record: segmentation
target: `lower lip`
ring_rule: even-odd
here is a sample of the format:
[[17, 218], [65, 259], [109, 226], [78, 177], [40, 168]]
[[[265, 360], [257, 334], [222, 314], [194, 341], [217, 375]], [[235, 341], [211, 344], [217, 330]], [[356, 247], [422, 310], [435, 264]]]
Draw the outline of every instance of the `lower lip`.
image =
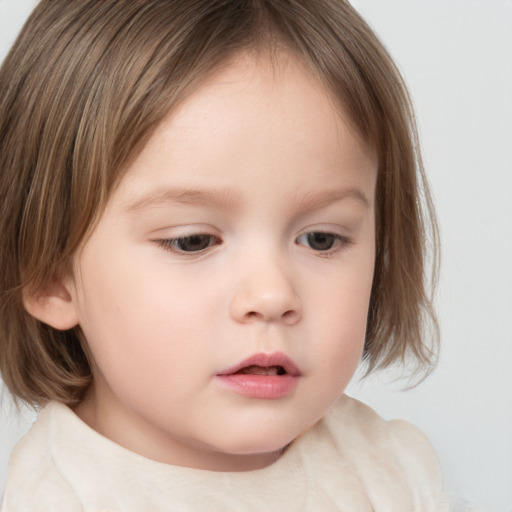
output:
[[268, 399], [276, 399], [285, 397], [293, 392], [298, 385], [300, 377], [287, 374], [278, 376], [243, 374], [230, 374], [228, 375], [218, 375], [217, 377], [223, 386], [237, 393], [251, 398]]

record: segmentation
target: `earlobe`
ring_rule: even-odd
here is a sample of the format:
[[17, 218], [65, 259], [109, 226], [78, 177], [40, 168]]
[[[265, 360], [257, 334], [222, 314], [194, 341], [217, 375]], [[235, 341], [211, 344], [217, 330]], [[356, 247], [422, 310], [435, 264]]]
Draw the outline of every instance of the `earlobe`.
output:
[[63, 284], [59, 282], [54, 282], [44, 289], [31, 293], [25, 290], [23, 298], [24, 305], [27, 312], [38, 320], [58, 330], [67, 330], [75, 327], [78, 323], [78, 318], [74, 302], [69, 292]]

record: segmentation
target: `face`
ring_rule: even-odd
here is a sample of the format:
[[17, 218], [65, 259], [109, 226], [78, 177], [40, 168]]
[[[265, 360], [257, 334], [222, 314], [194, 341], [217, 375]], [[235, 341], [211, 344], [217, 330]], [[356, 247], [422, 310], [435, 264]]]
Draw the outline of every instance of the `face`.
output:
[[374, 199], [377, 161], [334, 107], [320, 84], [293, 58], [282, 54], [277, 65], [245, 55], [216, 73], [162, 122], [138, 158], [131, 164], [94, 231], [76, 257], [74, 279], [66, 284], [92, 359], [94, 386], [77, 413], [96, 430], [131, 450], [161, 462], [212, 470], [237, 471], [264, 467], [277, 458], [285, 446], [319, 420], [348, 383], [360, 360], [364, 341], [374, 262]]

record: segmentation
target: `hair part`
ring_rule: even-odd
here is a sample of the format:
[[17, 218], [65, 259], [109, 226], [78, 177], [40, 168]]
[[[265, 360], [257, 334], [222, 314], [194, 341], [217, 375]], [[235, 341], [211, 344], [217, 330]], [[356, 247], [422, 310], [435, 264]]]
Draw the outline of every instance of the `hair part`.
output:
[[432, 202], [422, 165], [411, 102], [402, 79], [391, 58], [367, 24], [345, 0], [189, 0], [185, 2], [174, 0], [42, 0], [33, 12], [0, 70], [0, 315], [0, 371], [12, 395], [36, 406], [54, 398], [72, 406], [81, 402], [92, 380], [90, 365], [81, 344], [79, 328], [61, 332], [33, 319], [24, 308], [23, 293], [36, 293], [71, 272], [73, 255], [91, 232], [130, 162], [136, 157], [164, 117], [213, 72], [238, 53], [248, 51], [274, 59], [282, 48], [292, 52], [317, 76], [363, 140], [378, 154], [379, 166], [376, 195], [376, 230], [377, 252], [364, 356], [369, 372], [412, 357], [417, 369], [428, 372], [437, 354], [438, 329], [428, 290], [427, 247], [432, 247], [432, 284], [436, 277], [438, 236]]

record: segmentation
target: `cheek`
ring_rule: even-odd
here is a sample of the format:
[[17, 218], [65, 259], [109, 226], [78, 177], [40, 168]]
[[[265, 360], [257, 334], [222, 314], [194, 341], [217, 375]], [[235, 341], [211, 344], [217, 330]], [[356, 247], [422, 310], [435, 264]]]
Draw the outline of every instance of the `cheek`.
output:
[[361, 358], [366, 335], [368, 311], [373, 277], [373, 259], [371, 255], [365, 261], [359, 260], [358, 264], [344, 270], [324, 288], [324, 292], [311, 291], [315, 299], [315, 310], [314, 321], [311, 325], [310, 339], [324, 340], [322, 344], [319, 340], [313, 353], [319, 364], [326, 369], [326, 378], [339, 379], [340, 385], [345, 386], [353, 375]]
[[107, 377], [110, 385], [117, 388], [129, 382], [131, 387], [146, 388], [158, 381], [171, 384], [199, 367], [209, 349], [207, 345], [208, 319], [198, 318], [198, 312], [203, 310], [201, 297], [189, 286], [189, 282], [178, 274], [169, 276], [164, 267], [152, 265], [138, 265], [136, 261], [126, 261], [120, 258], [106, 262], [89, 260], [84, 256], [82, 274], [84, 284], [80, 294], [79, 307], [80, 324], [96, 364], [103, 376]]
[[[305, 317], [307, 328], [304, 338], [310, 340], [309, 344], [304, 344], [302, 360], [306, 362], [307, 392], [309, 409], [302, 427], [307, 428], [323, 416], [329, 407], [343, 392], [354, 374], [361, 359], [365, 339], [367, 318], [371, 286], [372, 270], [366, 270], [363, 274], [353, 271], [332, 275], [330, 281], [311, 289], [309, 293], [309, 315]], [[366, 269], [372, 269], [371, 264]]]
[[351, 375], [356, 368], [361, 356], [365, 339], [367, 319], [368, 304], [365, 293], [359, 302], [353, 294], [350, 299], [343, 298], [337, 302], [333, 302], [324, 308], [322, 315], [319, 315], [319, 323], [324, 320], [323, 326], [316, 329], [318, 338], [326, 341], [325, 348], [318, 347], [318, 355], [321, 359], [322, 366], [332, 369], [336, 373], [344, 375]]

